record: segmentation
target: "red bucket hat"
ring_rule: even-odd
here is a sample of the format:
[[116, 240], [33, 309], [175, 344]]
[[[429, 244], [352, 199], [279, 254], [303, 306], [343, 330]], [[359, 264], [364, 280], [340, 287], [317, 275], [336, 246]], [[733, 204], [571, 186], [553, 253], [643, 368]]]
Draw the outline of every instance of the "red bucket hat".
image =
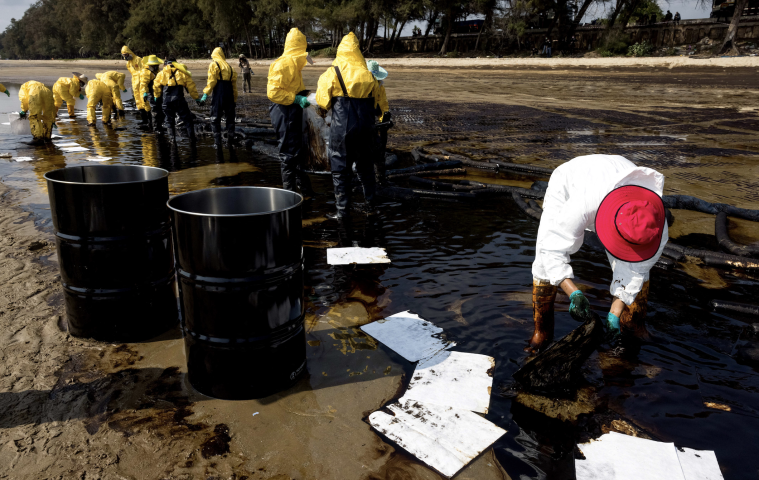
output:
[[640, 262], [648, 260], [654, 256], [659, 249], [666, 219], [664, 205], [660, 196], [652, 191], [640, 186], [629, 185], [620, 187], [613, 190], [604, 198], [597, 212], [595, 222], [596, 232], [600, 240], [608, 252], [617, 259], [628, 262]]

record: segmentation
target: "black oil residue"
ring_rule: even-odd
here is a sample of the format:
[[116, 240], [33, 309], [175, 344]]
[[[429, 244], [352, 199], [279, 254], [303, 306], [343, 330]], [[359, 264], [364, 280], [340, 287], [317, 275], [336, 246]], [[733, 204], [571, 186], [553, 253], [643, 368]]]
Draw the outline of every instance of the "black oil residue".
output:
[[207, 459], [214, 456], [224, 455], [229, 453], [229, 443], [231, 439], [228, 426], [224, 424], [217, 424], [214, 428], [213, 435], [201, 444], [201, 455]]

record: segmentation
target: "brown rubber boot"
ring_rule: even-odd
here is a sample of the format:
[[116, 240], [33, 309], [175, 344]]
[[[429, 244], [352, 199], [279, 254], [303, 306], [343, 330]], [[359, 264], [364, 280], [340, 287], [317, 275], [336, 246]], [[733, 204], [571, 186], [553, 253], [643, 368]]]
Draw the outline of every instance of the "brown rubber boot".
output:
[[530, 341], [529, 346], [525, 348], [525, 351], [535, 353], [549, 344], [553, 340], [554, 332], [554, 304], [558, 288], [557, 286], [553, 286], [547, 281], [533, 279], [533, 312], [535, 327], [534, 333]]
[[648, 333], [645, 325], [645, 321], [647, 314], [647, 307], [650, 281], [646, 281], [643, 285], [641, 290], [636, 297], [632, 305], [625, 307], [620, 317], [620, 324], [621, 328], [639, 338], [647, 337]]

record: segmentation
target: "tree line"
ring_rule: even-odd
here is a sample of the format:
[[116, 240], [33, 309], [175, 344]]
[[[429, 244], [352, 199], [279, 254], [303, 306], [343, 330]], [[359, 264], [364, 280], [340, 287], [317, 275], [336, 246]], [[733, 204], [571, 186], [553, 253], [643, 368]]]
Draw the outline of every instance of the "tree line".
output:
[[606, 5], [608, 29], [623, 25], [651, 11], [654, 0], [294, 0], [191, 0], [184, 2], [169, 0], [40, 0], [29, 7], [21, 19], [12, 19], [9, 26], [0, 35], [0, 55], [4, 58], [118, 58], [121, 46], [125, 44], [140, 54], [150, 53], [195, 58], [207, 55], [207, 51], [222, 45], [229, 55], [242, 53], [252, 58], [272, 58], [282, 53], [286, 33], [295, 26], [306, 34], [310, 42], [336, 47], [343, 35], [351, 31], [357, 35], [365, 52], [378, 53], [398, 51], [398, 37], [409, 22], [421, 21], [427, 26], [416, 34], [422, 37], [422, 48], [430, 35], [443, 35], [439, 54], [447, 54], [456, 21], [476, 14], [484, 20], [479, 24], [477, 46], [481, 49], [480, 35], [489, 40], [490, 48], [521, 48], [521, 39], [530, 28], [547, 28], [549, 36], [569, 38], [592, 5]]

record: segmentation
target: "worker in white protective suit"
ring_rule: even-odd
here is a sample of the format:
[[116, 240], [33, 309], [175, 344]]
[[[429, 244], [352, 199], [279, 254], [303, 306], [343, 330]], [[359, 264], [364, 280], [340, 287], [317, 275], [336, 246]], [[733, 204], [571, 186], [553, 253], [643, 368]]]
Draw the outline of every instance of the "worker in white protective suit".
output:
[[527, 351], [537, 351], [552, 342], [554, 329], [554, 301], [559, 285], [570, 298], [570, 313], [578, 322], [590, 318], [590, 303], [573, 282], [574, 277], [569, 257], [581, 248], [586, 230], [595, 231], [606, 251], [614, 275], [609, 291], [614, 298], [605, 325], [617, 340], [622, 327], [638, 335], [644, 333], [648, 290], [649, 272], [661, 255], [668, 238], [665, 209], [661, 198], [665, 176], [649, 168], [639, 167], [623, 157], [616, 155], [589, 155], [575, 158], [557, 168], [551, 176], [543, 202], [543, 210], [537, 236], [535, 258], [532, 269], [533, 277], [533, 307], [535, 330]]

